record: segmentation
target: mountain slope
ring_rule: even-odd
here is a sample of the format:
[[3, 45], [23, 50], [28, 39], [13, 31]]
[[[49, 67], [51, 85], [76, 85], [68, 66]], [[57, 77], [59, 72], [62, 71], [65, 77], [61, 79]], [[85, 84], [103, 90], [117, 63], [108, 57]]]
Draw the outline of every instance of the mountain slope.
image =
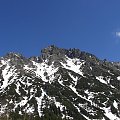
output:
[[0, 58], [0, 120], [33, 120], [120, 120], [120, 68], [119, 63], [109, 62], [105, 60], [100, 60], [95, 56], [91, 54], [81, 51], [77, 49], [70, 49], [68, 50], [59, 48], [55, 46], [50, 46], [41, 51], [41, 56], [37, 57], [32, 57], [28, 59], [19, 54], [14, 53], [10, 53], [5, 56]]

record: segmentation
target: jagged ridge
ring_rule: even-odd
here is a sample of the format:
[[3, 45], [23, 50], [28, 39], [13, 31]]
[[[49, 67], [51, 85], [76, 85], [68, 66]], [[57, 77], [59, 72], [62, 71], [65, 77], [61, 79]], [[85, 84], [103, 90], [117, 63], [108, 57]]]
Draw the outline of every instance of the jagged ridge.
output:
[[105, 60], [100, 60], [95, 56], [91, 54], [81, 51], [77, 49], [62, 49], [53, 45], [46, 48], [41, 51], [41, 56], [37, 57], [26, 58], [19, 54], [15, 53], [10, 53], [0, 59], [0, 120], [6, 119], [19, 120], [79, 120], [92, 120], [96, 119], [101, 120], [120, 120], [120, 70], [119, 63], [109, 62]]

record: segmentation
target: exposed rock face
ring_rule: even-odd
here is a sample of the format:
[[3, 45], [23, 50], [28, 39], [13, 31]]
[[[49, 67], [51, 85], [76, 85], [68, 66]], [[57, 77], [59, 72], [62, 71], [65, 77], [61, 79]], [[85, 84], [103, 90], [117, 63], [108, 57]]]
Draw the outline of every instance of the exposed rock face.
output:
[[0, 120], [53, 120], [120, 120], [120, 67], [119, 63], [106, 61], [107, 60], [100, 60], [95, 56], [89, 53], [84, 52], [77, 49], [62, 49], [53, 45], [46, 48], [41, 51], [41, 56], [37, 57], [26, 58], [19, 54], [15, 53], [10, 53], [5, 56], [0, 58]]

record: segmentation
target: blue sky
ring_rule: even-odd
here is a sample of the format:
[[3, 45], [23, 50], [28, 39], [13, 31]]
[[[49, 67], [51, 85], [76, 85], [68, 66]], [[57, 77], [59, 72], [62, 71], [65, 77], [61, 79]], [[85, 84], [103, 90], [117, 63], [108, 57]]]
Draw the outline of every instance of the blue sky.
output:
[[0, 56], [4, 55], [8, 52], [17, 52], [22, 53], [25, 57], [34, 56], [40, 56], [40, 50], [45, 47], [50, 46], [48, 45], [54, 44], [59, 47], [64, 48], [79, 48], [80, 50], [89, 52], [95, 55], [101, 59], [105, 59], [113, 61], [120, 61], [120, 0], [1, 0], [0, 3]]

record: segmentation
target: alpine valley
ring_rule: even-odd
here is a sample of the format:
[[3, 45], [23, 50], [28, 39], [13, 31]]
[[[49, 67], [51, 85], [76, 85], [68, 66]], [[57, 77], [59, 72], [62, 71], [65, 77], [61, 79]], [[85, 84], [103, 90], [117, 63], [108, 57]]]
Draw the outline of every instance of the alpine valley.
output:
[[38, 57], [34, 57], [26, 58], [20, 54], [16, 53], [7, 53], [4, 57], [0, 57], [0, 120], [120, 120], [120, 62], [110, 62], [106, 60], [100, 60], [95, 56], [89, 53], [81, 51], [78, 49], [62, 49], [55, 46], [51, 45], [41, 51], [41, 55]]

